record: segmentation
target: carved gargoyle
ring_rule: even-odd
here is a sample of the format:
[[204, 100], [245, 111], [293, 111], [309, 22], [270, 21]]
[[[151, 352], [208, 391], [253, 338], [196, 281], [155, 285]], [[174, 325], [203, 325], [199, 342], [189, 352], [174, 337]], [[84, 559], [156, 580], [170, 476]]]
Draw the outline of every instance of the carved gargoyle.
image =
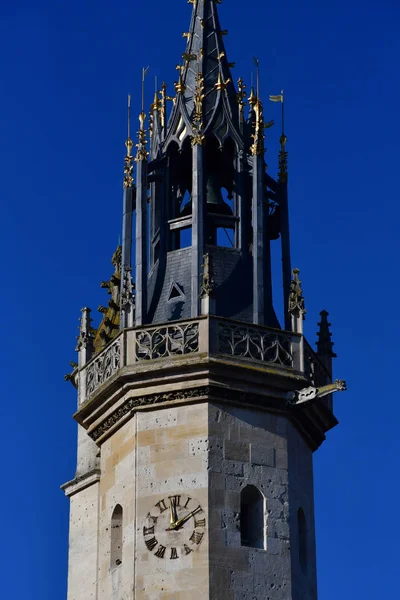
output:
[[345, 380], [336, 380], [332, 383], [318, 388], [314, 387], [309, 387], [293, 392], [288, 392], [286, 399], [288, 405], [295, 406], [317, 399], [321, 398], [337, 391], [345, 391], [347, 388]]

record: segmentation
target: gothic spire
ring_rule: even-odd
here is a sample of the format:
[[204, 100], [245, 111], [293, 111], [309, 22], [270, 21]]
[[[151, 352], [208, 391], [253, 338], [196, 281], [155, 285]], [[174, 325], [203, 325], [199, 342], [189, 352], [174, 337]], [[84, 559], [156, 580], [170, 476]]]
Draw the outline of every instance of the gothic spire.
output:
[[235, 87], [232, 80], [231, 69], [234, 65], [228, 61], [223, 39], [227, 32], [221, 29], [216, 5], [219, 0], [189, 0], [193, 5], [193, 9], [190, 27], [183, 35], [187, 40], [186, 50], [182, 55], [182, 64], [176, 66], [179, 72], [178, 81], [175, 85], [178, 98], [171, 116], [168, 133], [173, 136], [175, 132], [176, 123], [180, 116], [188, 123], [196, 110], [195, 98], [199, 75], [204, 79], [203, 125], [205, 134], [210, 128], [222, 142], [230, 129], [234, 129], [230, 133], [239, 132], [237, 98]]

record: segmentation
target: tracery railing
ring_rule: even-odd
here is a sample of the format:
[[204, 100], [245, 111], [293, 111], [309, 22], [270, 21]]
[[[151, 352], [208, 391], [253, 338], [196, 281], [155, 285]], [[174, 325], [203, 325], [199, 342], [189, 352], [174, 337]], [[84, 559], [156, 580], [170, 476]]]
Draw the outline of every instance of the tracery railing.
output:
[[190, 323], [172, 324], [159, 327], [136, 331], [135, 344], [135, 357], [137, 361], [150, 360], [180, 355], [184, 355], [198, 352], [199, 348], [199, 322], [188, 322]]
[[86, 396], [88, 396], [94, 392], [97, 388], [110, 378], [114, 373], [118, 371], [121, 365], [121, 337], [119, 337], [102, 352], [87, 366], [86, 373]]
[[[288, 332], [261, 326], [211, 316], [152, 326], [128, 329], [124, 331], [80, 371], [80, 402], [83, 402], [120, 369], [138, 363], [160, 359], [173, 359], [198, 353], [213, 356], [221, 355], [235, 357], [265, 364], [272, 364], [282, 367], [302, 370], [302, 363], [300, 359], [303, 354], [302, 336]], [[324, 368], [307, 344], [304, 353], [304, 369], [307, 375]], [[312, 381], [318, 378], [313, 376]]]
[[292, 340], [290, 336], [282, 332], [266, 328], [242, 324], [229, 323], [228, 321], [218, 321], [217, 327], [218, 343], [218, 352], [224, 354], [270, 363], [291, 367], [293, 366], [293, 356], [291, 346]]

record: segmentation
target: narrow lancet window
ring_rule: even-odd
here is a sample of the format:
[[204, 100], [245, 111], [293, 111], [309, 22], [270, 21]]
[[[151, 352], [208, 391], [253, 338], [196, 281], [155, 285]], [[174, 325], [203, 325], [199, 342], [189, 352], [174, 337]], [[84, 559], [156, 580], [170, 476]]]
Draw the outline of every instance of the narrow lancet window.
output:
[[241, 545], [256, 548], [265, 548], [265, 537], [264, 498], [260, 491], [255, 486], [249, 485], [241, 491], [241, 510], [240, 514], [241, 534]]
[[298, 514], [298, 540], [299, 562], [300, 566], [303, 573], [307, 573], [307, 562], [308, 564], [307, 555], [307, 531], [305, 515], [303, 509], [299, 507]]
[[117, 504], [114, 509], [111, 520], [111, 569], [118, 567], [122, 562], [122, 545], [123, 541], [122, 537], [123, 531], [122, 527], [123, 517], [123, 510], [121, 505]]

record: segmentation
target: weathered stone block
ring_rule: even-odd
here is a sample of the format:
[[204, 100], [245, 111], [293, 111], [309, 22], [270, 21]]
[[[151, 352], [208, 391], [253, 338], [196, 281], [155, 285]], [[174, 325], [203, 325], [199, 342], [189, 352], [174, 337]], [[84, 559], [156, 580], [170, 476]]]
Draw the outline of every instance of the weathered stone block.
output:
[[282, 469], [288, 469], [288, 455], [287, 450], [283, 449], [277, 449], [276, 452], [276, 467]]
[[255, 465], [262, 465], [274, 467], [275, 465], [275, 448], [267, 448], [267, 447], [254, 444], [250, 444], [251, 452], [251, 463]]
[[248, 442], [234, 442], [226, 440], [224, 445], [225, 457], [228, 460], [248, 462], [250, 457], [250, 450]]

